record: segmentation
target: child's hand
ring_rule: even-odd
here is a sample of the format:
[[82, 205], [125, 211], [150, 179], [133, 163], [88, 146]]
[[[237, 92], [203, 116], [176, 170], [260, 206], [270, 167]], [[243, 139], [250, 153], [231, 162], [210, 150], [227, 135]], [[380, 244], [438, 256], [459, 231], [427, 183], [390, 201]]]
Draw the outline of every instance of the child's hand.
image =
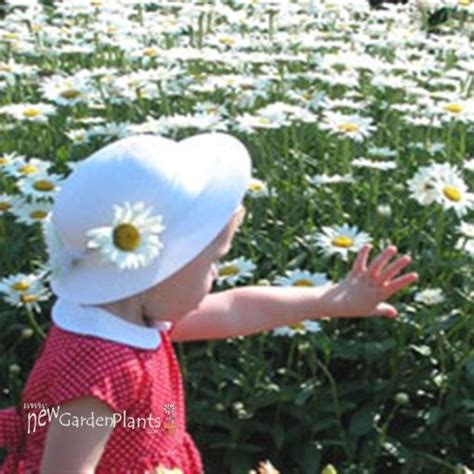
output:
[[372, 247], [369, 243], [362, 247], [357, 256], [352, 268], [345, 279], [335, 284], [333, 288], [329, 290], [327, 296], [332, 302], [330, 316], [351, 317], [359, 317], [382, 316], [394, 318], [398, 315], [396, 308], [384, 301], [401, 289], [417, 280], [419, 275], [415, 272], [406, 274], [392, 280], [412, 259], [406, 254], [387, 267], [383, 268], [390, 258], [397, 253], [397, 248], [393, 245], [388, 247], [367, 266], [367, 258]]

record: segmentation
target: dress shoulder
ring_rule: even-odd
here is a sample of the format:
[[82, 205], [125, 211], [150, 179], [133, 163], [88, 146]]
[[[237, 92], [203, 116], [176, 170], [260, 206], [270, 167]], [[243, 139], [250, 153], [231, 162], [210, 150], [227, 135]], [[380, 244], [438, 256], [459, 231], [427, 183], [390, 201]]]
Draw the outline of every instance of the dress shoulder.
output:
[[59, 405], [76, 398], [91, 396], [95, 397], [106, 403], [113, 411], [118, 412], [125, 410], [137, 400], [144, 375], [144, 367], [140, 351], [128, 346], [92, 336], [78, 335], [65, 330], [53, 325], [50, 343], [44, 352], [45, 365], [50, 375], [50, 383], [46, 390], [50, 405]]

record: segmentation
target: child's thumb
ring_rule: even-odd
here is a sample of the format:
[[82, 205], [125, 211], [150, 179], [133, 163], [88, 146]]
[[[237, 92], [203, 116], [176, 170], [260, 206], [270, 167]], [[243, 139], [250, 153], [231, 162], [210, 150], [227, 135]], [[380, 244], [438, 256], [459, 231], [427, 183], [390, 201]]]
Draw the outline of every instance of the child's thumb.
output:
[[388, 317], [392, 319], [396, 318], [398, 316], [398, 312], [395, 307], [387, 303], [380, 303], [371, 314], [371, 315], [376, 316]]

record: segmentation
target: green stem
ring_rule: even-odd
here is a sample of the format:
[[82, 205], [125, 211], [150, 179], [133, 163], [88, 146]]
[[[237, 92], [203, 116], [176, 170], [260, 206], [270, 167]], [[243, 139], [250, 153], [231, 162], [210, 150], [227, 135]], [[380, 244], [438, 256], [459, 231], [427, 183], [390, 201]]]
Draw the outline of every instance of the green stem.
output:
[[45, 339], [46, 335], [36, 320], [31, 308], [30, 305], [25, 305], [25, 306], [27, 313], [27, 317], [30, 324], [32, 328], [35, 332], [41, 339]]
[[323, 364], [318, 360], [316, 359], [317, 364], [322, 370], [325, 374], [329, 381], [335, 409], [337, 421], [339, 429], [339, 434], [347, 457], [350, 462], [354, 461], [353, 460], [353, 454], [347, 439], [346, 433], [342, 424], [342, 413], [341, 408], [339, 402], [336, 384], [331, 374], [324, 364]]

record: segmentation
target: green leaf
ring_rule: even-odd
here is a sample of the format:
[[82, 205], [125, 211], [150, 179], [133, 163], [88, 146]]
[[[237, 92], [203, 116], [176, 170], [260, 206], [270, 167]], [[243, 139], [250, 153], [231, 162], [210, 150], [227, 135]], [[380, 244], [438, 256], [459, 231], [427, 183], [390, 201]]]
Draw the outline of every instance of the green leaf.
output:
[[349, 431], [351, 433], [358, 436], [361, 436], [366, 434], [373, 430], [373, 424], [375, 412], [373, 405], [369, 405], [362, 408], [362, 409], [355, 413], [351, 420]]

